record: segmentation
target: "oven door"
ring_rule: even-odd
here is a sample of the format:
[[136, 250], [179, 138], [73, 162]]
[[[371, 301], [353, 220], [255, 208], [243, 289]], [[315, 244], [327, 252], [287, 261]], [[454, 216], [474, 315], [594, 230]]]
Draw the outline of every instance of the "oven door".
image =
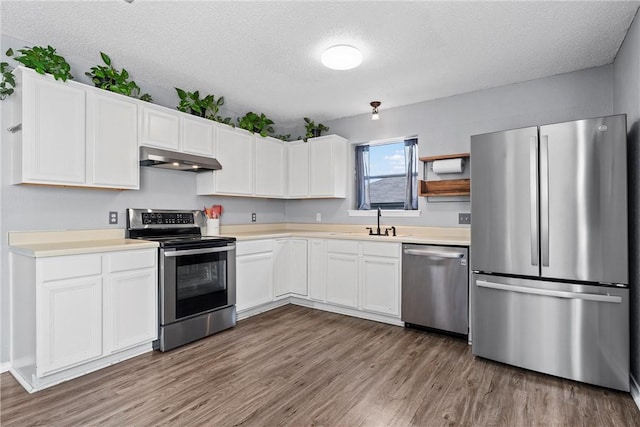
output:
[[190, 317], [222, 308], [235, 305], [235, 244], [225, 246], [183, 250], [167, 249], [160, 249], [160, 308], [160, 324], [165, 325]]

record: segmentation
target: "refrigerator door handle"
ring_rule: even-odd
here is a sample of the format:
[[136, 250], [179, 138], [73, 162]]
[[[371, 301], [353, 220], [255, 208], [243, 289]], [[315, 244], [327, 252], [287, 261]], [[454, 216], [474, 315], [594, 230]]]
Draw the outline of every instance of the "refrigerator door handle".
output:
[[622, 296], [608, 295], [584, 293], [554, 290], [534, 288], [512, 285], [503, 284], [480, 280], [477, 280], [476, 283], [478, 287], [528, 294], [546, 296], [569, 299], [579, 299], [599, 302], [622, 303]]
[[538, 141], [537, 137], [531, 137], [530, 140], [530, 219], [530, 233], [531, 255], [531, 265], [538, 265], [539, 254], [538, 237], [538, 197], [537, 193], [538, 183]]
[[549, 167], [548, 144], [548, 135], [540, 135], [540, 210], [541, 254], [541, 260], [542, 266], [549, 266], [549, 181]]

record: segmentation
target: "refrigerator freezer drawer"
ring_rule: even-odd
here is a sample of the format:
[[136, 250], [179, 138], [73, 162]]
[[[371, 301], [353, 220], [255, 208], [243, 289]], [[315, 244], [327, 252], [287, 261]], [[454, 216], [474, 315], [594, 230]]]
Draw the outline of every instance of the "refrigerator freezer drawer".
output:
[[629, 391], [629, 291], [625, 288], [615, 288], [500, 277], [487, 275], [475, 274], [473, 278], [474, 294], [473, 334], [473, 354], [493, 360], [561, 377], [625, 391]]

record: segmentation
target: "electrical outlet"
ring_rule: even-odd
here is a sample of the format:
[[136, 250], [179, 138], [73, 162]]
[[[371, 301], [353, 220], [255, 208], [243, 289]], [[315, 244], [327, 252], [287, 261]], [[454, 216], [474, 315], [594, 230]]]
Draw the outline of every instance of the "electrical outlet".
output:
[[257, 217], [256, 214], [257, 213], [252, 213], [252, 214], [251, 218], [252, 222], [256, 222]]
[[118, 224], [118, 212], [116, 211], [110, 211], [109, 214], [109, 224]]
[[317, 222], [321, 222], [321, 213], [319, 212], [317, 213], [316, 214], [316, 220]]
[[458, 223], [461, 224], [471, 224], [471, 214], [469, 213], [459, 213], [458, 216]]

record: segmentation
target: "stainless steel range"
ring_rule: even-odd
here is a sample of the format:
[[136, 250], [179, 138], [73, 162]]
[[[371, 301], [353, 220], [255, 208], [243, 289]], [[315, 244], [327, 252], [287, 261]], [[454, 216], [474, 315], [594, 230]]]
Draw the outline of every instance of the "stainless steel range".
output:
[[236, 322], [235, 238], [201, 236], [200, 227], [204, 221], [202, 211], [135, 209], [127, 209], [127, 237], [159, 242], [159, 337], [153, 347], [163, 352], [234, 326]]

